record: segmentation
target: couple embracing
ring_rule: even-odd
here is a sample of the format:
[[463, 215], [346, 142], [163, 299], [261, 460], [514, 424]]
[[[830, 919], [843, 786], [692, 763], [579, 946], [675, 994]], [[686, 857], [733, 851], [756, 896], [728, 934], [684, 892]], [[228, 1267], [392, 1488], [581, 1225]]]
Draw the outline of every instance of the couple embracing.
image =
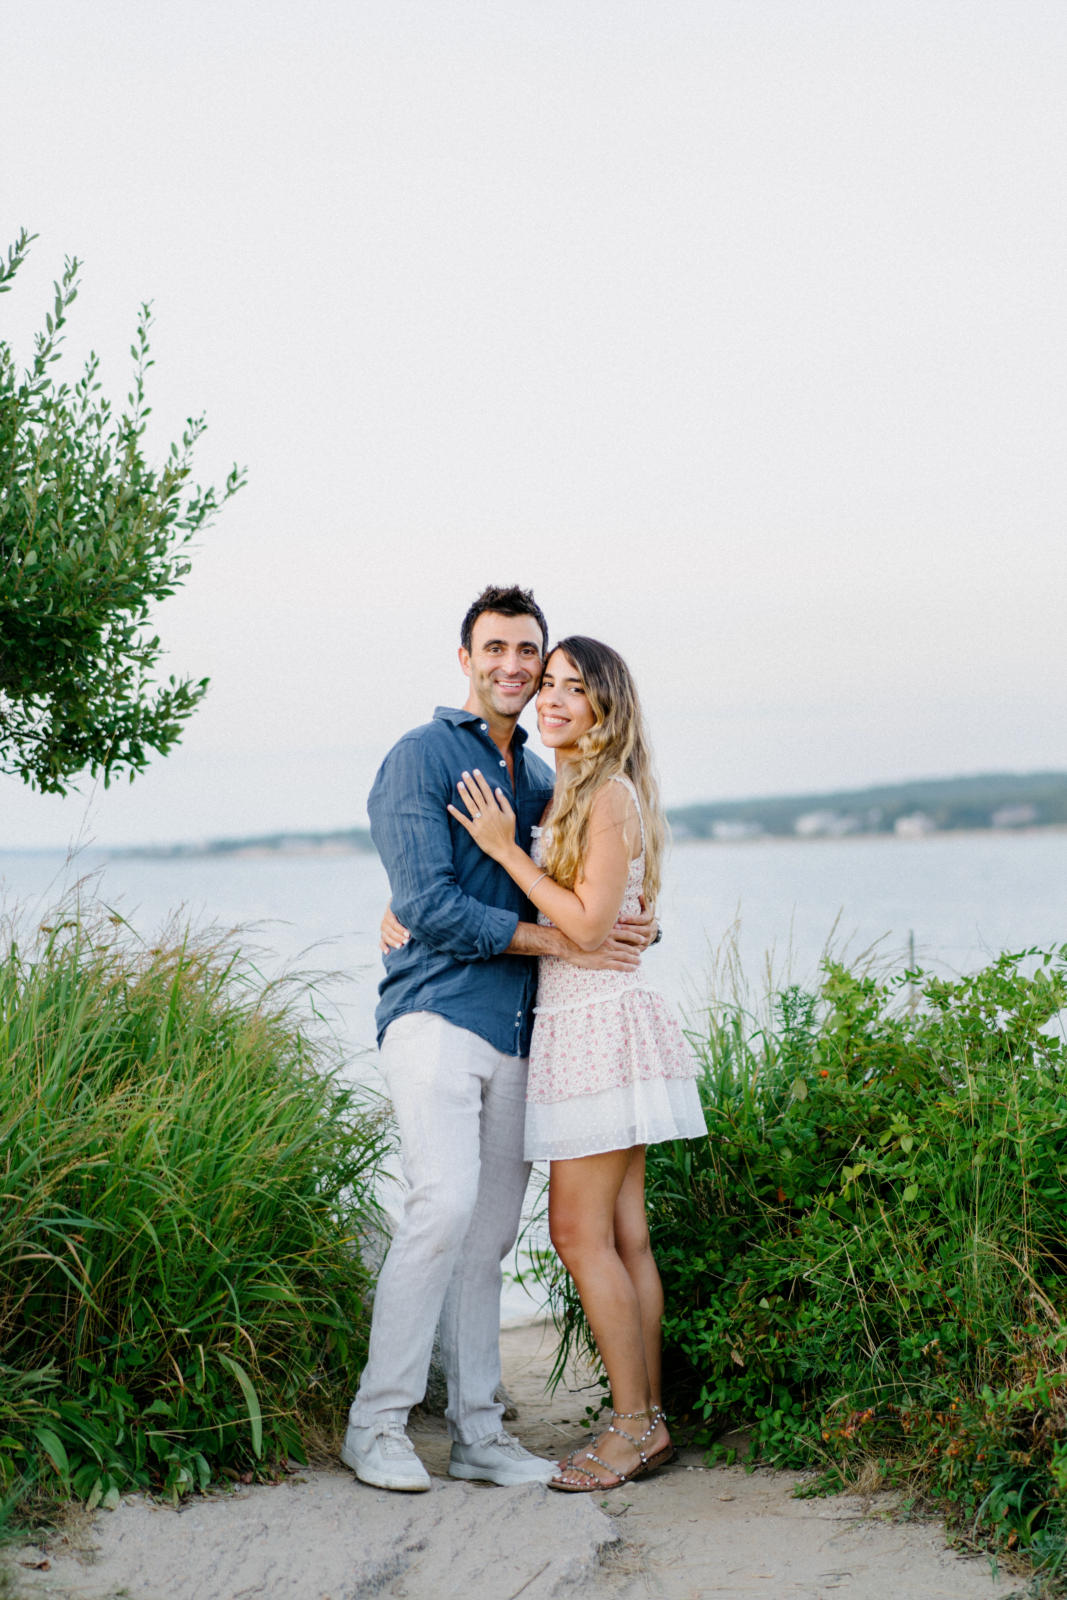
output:
[[[705, 1133], [692, 1057], [666, 1004], [641, 978], [640, 956], [653, 937], [665, 829], [638, 699], [626, 664], [610, 647], [576, 635], [549, 649], [546, 621], [529, 590], [488, 587], [463, 618], [459, 659], [470, 689], [462, 709], [443, 708], [389, 751], [368, 800], [373, 839], [389, 875], [393, 916], [385, 921], [386, 966], [377, 1013], [380, 1065], [396, 1113], [406, 1190], [403, 1212], [377, 1283], [368, 1358], [351, 1412], [341, 1458], [364, 1482], [394, 1490], [429, 1490], [431, 1481], [404, 1431], [410, 1408], [423, 1397], [437, 1326], [447, 1380], [452, 1476], [511, 1485], [535, 1480], [568, 1492], [604, 1491], [657, 1468], [673, 1455], [660, 1389], [661, 1283], [649, 1245], [644, 1196], [645, 1145]], [[551, 1240], [574, 1281], [611, 1385], [610, 1425], [561, 1463], [539, 1460], [501, 1429], [499, 1324], [502, 1262], [515, 1242], [531, 1159], [550, 1161], [549, 1224]], [[555, 755], [556, 775], [527, 750], [518, 715], [536, 693], [540, 738]]]

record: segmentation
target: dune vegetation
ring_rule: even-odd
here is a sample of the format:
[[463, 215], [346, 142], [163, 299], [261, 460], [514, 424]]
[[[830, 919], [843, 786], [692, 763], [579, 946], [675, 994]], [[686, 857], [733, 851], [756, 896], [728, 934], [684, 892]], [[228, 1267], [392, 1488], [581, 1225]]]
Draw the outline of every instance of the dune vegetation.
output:
[[221, 1477], [268, 1473], [336, 1425], [366, 1350], [368, 1277], [358, 1245], [375, 1212], [374, 1184], [388, 1136], [380, 1111], [340, 1080], [334, 1052], [316, 1029], [300, 985], [268, 982], [227, 943], [183, 933], [147, 948], [117, 919], [69, 915], [25, 942], [9, 927], [0, 954], [0, 1484], [9, 1511], [39, 1496], [69, 1493], [106, 1506], [134, 1486], [176, 1497]]
[[[665, 1359], [669, 1409], [713, 1459], [732, 1459], [743, 1435], [749, 1460], [811, 1472], [810, 1489], [889, 1485], [946, 1514], [955, 1537], [1027, 1559], [1048, 1596], [1067, 1585], [1067, 1111], [1067, 947], [1002, 954], [972, 976], [946, 978], [911, 969], [886, 976], [828, 961], [813, 992], [786, 986], [758, 1005], [738, 994], [709, 1006], [696, 1033], [709, 1138], [649, 1151], [649, 1213], [666, 1295]], [[268, 1474], [335, 1431], [365, 1353], [369, 1276], [359, 1246], [377, 1218], [374, 1193], [390, 1134], [380, 1108], [340, 1079], [337, 1058], [300, 985], [268, 981], [227, 942], [183, 933], [148, 947], [104, 914], [65, 916], [27, 940], [8, 928], [0, 961], [0, 1485], [8, 1510], [60, 1494], [111, 1505], [127, 1487], [178, 1497], [221, 1478]], [[549, 1251], [538, 1259], [566, 1349], [589, 1335], [566, 1277]]]
[[[789, 987], [758, 1008], [736, 999], [711, 1007], [693, 1040], [702, 1058], [708, 1141], [656, 1147], [649, 1152], [649, 1216], [666, 1295], [665, 1350], [668, 1406], [717, 1460], [734, 1458], [741, 1432], [753, 1462], [812, 1471], [811, 1488], [900, 1485], [920, 1503], [943, 1510], [957, 1539], [1028, 1558], [1046, 1594], [1063, 1593], [1067, 1561], [1067, 1072], [1061, 1014], [1067, 1001], [1066, 948], [1001, 955], [979, 973], [951, 980], [912, 970], [885, 977], [827, 962], [816, 993]], [[565, 1342], [589, 1337], [566, 1279], [542, 1257]]]

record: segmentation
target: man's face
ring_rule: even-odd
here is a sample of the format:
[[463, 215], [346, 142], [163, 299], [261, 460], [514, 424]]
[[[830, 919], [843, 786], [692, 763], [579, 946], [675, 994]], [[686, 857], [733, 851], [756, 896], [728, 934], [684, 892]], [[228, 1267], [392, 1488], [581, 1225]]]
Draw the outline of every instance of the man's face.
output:
[[485, 611], [474, 621], [470, 650], [459, 648], [460, 665], [471, 682], [467, 707], [488, 717], [515, 720], [537, 690], [541, 678], [543, 642], [540, 627], [534, 618], [526, 615], [512, 617]]

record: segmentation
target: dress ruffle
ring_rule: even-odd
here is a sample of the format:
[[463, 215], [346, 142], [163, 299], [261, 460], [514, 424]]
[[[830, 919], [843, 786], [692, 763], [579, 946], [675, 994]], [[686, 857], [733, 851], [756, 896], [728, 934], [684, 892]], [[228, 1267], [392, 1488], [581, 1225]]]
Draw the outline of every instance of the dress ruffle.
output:
[[[525, 1153], [528, 1160], [568, 1159], [675, 1139], [705, 1136], [706, 1127], [696, 1083], [698, 1064], [670, 1007], [658, 992], [647, 987], [641, 972], [592, 971], [549, 956], [541, 959], [528, 1076]], [[639, 911], [644, 874], [643, 828], [641, 853], [631, 861], [621, 910], [631, 915]], [[531, 856], [540, 866], [547, 839], [535, 828]], [[628, 779], [624, 781], [637, 804], [637, 796]]]
[[696, 1082], [693, 1078], [642, 1079], [624, 1088], [614, 1088], [549, 1104], [527, 1103], [525, 1130], [525, 1157], [529, 1160], [569, 1159], [683, 1138], [705, 1138], [707, 1130]]
[[655, 1078], [693, 1079], [698, 1071], [696, 1060], [664, 998], [655, 990], [629, 988], [587, 1003], [575, 1000], [555, 1008], [536, 1009], [527, 1088], [527, 1101], [541, 1105]]

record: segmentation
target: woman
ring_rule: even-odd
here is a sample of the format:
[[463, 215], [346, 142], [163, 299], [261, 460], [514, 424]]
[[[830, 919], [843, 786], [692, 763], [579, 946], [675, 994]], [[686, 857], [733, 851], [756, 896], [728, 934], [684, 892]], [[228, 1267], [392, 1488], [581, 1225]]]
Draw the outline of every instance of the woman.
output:
[[[650, 1248], [644, 1198], [645, 1145], [706, 1132], [695, 1080], [696, 1064], [667, 1005], [636, 972], [586, 971], [549, 956], [540, 963], [529, 1076], [525, 1153], [529, 1159], [550, 1161], [549, 1225], [552, 1242], [574, 1281], [608, 1376], [613, 1408], [609, 1427], [563, 1462], [549, 1487], [572, 1492], [603, 1492], [657, 1468], [674, 1454], [661, 1404], [660, 1339], [663, 1292]], [[621, 913], [637, 911], [641, 898], [654, 907], [666, 832], [638, 699], [627, 665], [615, 651], [594, 640], [575, 635], [561, 642], [549, 655], [536, 705], [542, 742], [556, 755], [557, 787], [528, 856], [515, 841], [515, 816], [501, 788], [493, 788], [478, 771], [465, 775], [458, 788], [464, 810], [450, 804], [449, 812], [508, 873], [537, 908], [539, 921], [553, 923], [584, 950], [597, 949]]]

